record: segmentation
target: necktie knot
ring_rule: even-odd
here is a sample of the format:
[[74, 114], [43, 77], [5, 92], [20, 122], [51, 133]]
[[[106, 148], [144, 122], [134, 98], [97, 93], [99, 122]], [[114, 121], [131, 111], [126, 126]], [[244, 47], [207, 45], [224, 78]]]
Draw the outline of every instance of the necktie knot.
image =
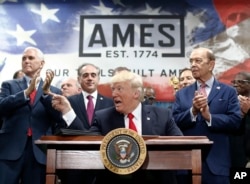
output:
[[93, 96], [89, 95], [87, 97], [88, 100], [92, 100]]
[[128, 118], [132, 120], [134, 117], [135, 116], [131, 113], [130, 113], [126, 116], [128, 116]]
[[200, 86], [200, 91], [203, 95], [207, 96], [206, 89], [206, 85], [207, 87], [206, 83], [201, 83]]
[[200, 86], [201, 88], [205, 88], [206, 87], [206, 83], [201, 83]]

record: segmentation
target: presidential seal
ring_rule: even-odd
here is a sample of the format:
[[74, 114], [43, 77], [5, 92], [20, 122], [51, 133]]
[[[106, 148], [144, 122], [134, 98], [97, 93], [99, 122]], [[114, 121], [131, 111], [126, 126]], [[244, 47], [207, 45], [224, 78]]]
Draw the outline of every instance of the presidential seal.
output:
[[103, 163], [106, 168], [112, 172], [117, 174], [124, 175], [132, 173], [139, 169], [141, 167], [145, 160], [147, 152], [145, 143], [142, 137], [135, 132], [135, 131], [125, 128], [118, 128], [108, 133], [103, 139], [100, 147], [101, 157]]

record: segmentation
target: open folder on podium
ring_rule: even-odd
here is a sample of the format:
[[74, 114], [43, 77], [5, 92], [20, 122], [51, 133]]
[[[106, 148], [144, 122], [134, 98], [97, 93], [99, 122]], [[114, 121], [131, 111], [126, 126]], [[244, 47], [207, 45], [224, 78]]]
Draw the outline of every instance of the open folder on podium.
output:
[[86, 130], [69, 129], [63, 128], [59, 128], [61, 129], [56, 130], [55, 135], [60, 135], [64, 136], [62, 135], [69, 136], [74, 136], [89, 135], [101, 135], [100, 132], [94, 132]]

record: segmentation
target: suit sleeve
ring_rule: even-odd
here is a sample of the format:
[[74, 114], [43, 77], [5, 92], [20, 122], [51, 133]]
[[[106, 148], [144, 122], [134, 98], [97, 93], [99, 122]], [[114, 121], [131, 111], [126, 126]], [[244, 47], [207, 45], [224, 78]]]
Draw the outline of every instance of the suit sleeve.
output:
[[173, 117], [176, 123], [181, 129], [185, 129], [190, 128], [194, 126], [195, 122], [192, 122], [192, 118], [190, 112], [190, 108], [191, 108], [190, 104], [180, 92], [179, 90], [176, 94], [176, 98], [173, 107]]

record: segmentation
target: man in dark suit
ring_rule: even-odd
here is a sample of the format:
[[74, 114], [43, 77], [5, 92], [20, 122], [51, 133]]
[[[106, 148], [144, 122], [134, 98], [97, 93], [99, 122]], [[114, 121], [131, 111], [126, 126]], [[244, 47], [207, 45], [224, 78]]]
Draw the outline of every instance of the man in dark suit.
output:
[[[88, 100], [89, 102], [88, 96], [91, 95], [92, 97], [94, 108], [94, 112], [97, 110], [103, 109], [109, 107], [114, 106], [114, 103], [112, 99], [104, 96], [99, 93], [97, 89], [100, 79], [100, 71], [99, 67], [89, 63], [85, 63], [78, 67], [77, 71], [78, 75], [78, 81], [82, 88], [82, 93], [77, 95], [71, 96], [68, 99], [76, 115], [76, 120], [71, 123], [68, 128], [75, 129], [89, 129], [91, 126], [93, 122], [94, 118], [90, 119], [89, 121], [87, 111], [88, 105]], [[79, 120], [81, 121], [76, 121]]]
[[[175, 136], [182, 135], [182, 133], [173, 120], [171, 110], [155, 106], [150, 106], [142, 104], [143, 98], [143, 81], [140, 75], [127, 71], [121, 71], [114, 75], [111, 80], [111, 87], [113, 100], [115, 106], [108, 108], [96, 111], [95, 116], [95, 120], [90, 130], [95, 132], [99, 132], [103, 135], [105, 135], [112, 130], [119, 128], [129, 128], [128, 114], [132, 112], [134, 117], [133, 119], [135, 127], [139, 135], [164, 135]], [[144, 176], [145, 173], [141, 171], [136, 172], [130, 176], [120, 177], [108, 171], [105, 171], [100, 173], [97, 177], [96, 183], [111, 183], [109, 182], [116, 183], [124, 182], [133, 183], [164, 183], [168, 180], [171, 184], [175, 184], [175, 177], [172, 172], [153, 171]], [[54, 94], [52, 103], [54, 107], [66, 114], [71, 110], [70, 104], [61, 96]], [[74, 123], [80, 123], [76, 118]]]
[[196, 82], [180, 90], [176, 94], [176, 100], [173, 107], [173, 115], [176, 122], [183, 132], [184, 135], [191, 136], [207, 136], [214, 143], [209, 153], [202, 166], [202, 184], [229, 184], [229, 172], [231, 163], [229, 141], [229, 133], [240, 127], [241, 119], [241, 113], [236, 91], [233, 87], [224, 84], [217, 81], [213, 75], [213, 71], [215, 64], [215, 57], [211, 50], [204, 48], [198, 48], [193, 50], [190, 56], [190, 63], [193, 76], [196, 80]]
[[238, 97], [240, 104], [242, 115], [242, 119], [240, 128], [238, 131], [234, 131], [230, 137], [231, 154], [232, 164], [232, 168], [242, 168], [246, 166], [247, 160], [246, 154], [245, 151], [245, 145], [246, 141], [245, 140], [246, 126], [249, 120], [248, 110], [250, 109], [250, 98], [249, 100], [250, 94], [250, 72], [244, 71], [240, 71], [242, 72], [239, 72], [235, 75], [234, 80], [231, 81], [232, 85], [236, 90], [238, 94]]
[[[46, 155], [38, 146], [34, 144], [34, 141], [51, 132], [52, 123], [58, 120], [57, 118], [61, 117], [60, 113], [52, 108], [51, 103], [46, 103], [47, 100], [51, 100], [51, 96], [44, 96], [43, 93], [42, 86], [44, 85], [43, 81], [40, 77], [40, 71], [43, 67], [45, 62], [43, 53], [38, 49], [33, 47], [29, 47], [24, 50], [22, 58], [22, 71], [26, 74], [23, 78], [12, 80], [2, 82], [0, 97], [0, 116], [3, 117], [3, 123], [2, 128], [0, 131], [0, 145], [1, 149], [0, 154], [0, 184], [16, 184], [20, 182], [23, 184], [41, 184], [45, 183], [45, 171]], [[50, 90], [54, 93], [60, 93], [60, 89], [51, 86]], [[32, 94], [36, 94], [32, 98]]]
[[[67, 128], [72, 129], [84, 130], [88, 130], [91, 126], [94, 120], [93, 116], [95, 111], [109, 107], [114, 106], [113, 100], [100, 94], [97, 89], [100, 79], [100, 71], [99, 67], [89, 63], [85, 63], [78, 67], [77, 71], [78, 75], [78, 81], [81, 86], [82, 90], [80, 94], [73, 95], [68, 97], [68, 100], [72, 109], [70, 112], [64, 115], [67, 124]], [[63, 184], [91, 183], [95, 175], [91, 171], [87, 171], [89, 172], [76, 170], [74, 171], [63, 171], [59, 172], [59, 177]], [[87, 110], [89, 101], [88, 97], [90, 95], [92, 96], [93, 108], [93, 112], [92, 117], [93, 118], [89, 119]]]

